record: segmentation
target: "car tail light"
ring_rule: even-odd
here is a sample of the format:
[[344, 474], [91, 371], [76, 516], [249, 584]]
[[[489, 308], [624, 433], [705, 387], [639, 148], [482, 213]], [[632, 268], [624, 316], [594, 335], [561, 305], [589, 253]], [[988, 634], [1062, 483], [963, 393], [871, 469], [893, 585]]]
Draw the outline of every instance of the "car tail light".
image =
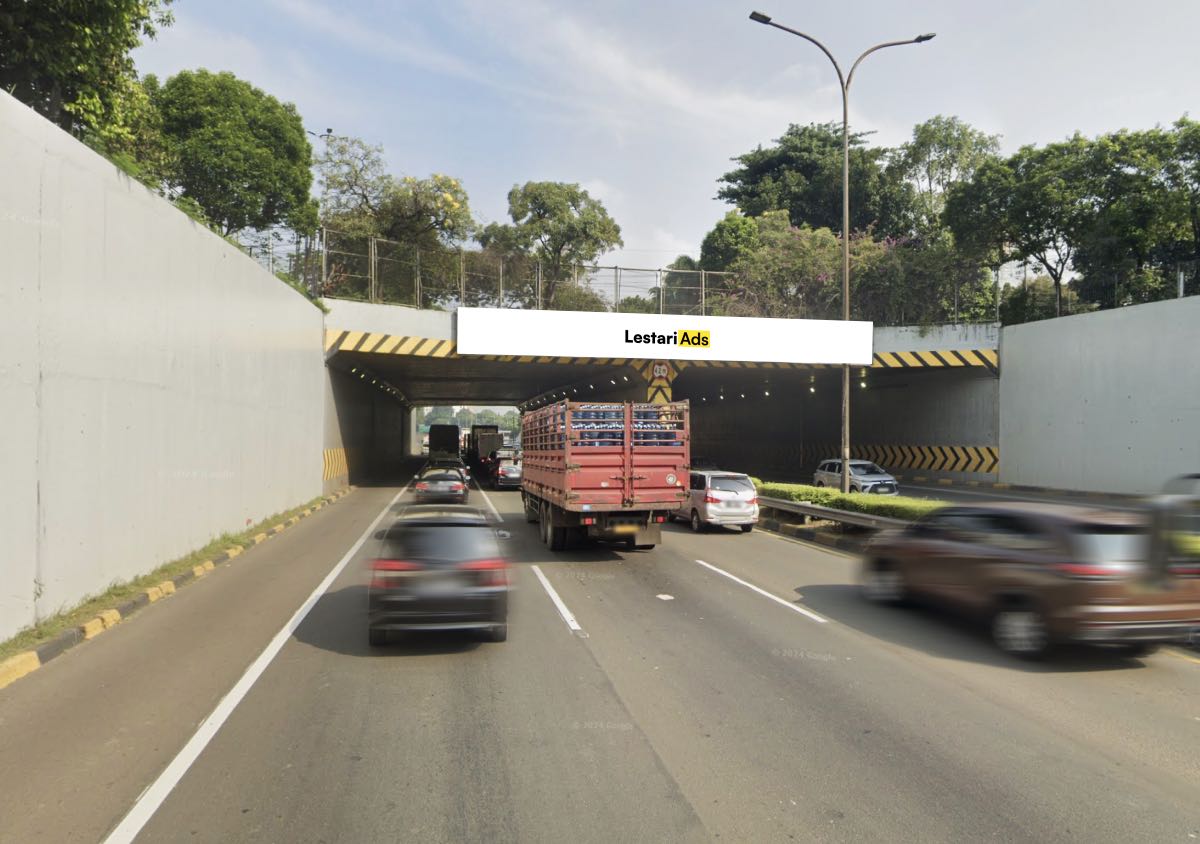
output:
[[1111, 566], [1085, 563], [1055, 563], [1052, 567], [1055, 571], [1069, 577], [1088, 579], [1115, 579], [1121, 577], [1124, 572]]
[[464, 489], [464, 485], [461, 483], [453, 483], [450, 488], [453, 491], [461, 491]]
[[415, 489], [421, 491], [427, 491], [429, 488], [429, 484], [425, 482], [419, 482], [415, 485]]
[[751, 505], [756, 506], [758, 505], [758, 500], [756, 496], [749, 499], [748, 499], [747, 503]]
[[492, 559], [467, 562], [460, 565], [461, 569], [476, 573], [479, 585], [486, 586], [500, 587], [507, 586], [507, 564], [504, 560]]
[[705, 503], [713, 504], [720, 503], [721, 499], [717, 498], [714, 494], [708, 493], [704, 498]]
[[1200, 577], [1200, 565], [1194, 564], [1173, 564], [1168, 566], [1168, 570], [1170, 574], [1183, 577]]
[[371, 589], [384, 589], [391, 588], [399, 578], [405, 577], [410, 573], [421, 570], [423, 566], [418, 563], [407, 561], [384, 559], [376, 559], [371, 561], [371, 567], [372, 575], [370, 585]]

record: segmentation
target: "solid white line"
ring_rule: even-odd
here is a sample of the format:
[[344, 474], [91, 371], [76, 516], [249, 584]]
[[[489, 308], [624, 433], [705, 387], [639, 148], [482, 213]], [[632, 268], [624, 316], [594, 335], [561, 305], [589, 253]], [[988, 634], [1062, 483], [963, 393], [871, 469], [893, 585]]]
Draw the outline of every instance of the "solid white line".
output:
[[504, 517], [499, 512], [490, 499], [484, 491], [482, 486], [476, 481], [476, 486], [478, 491], [483, 497], [488, 507], [496, 517], [498, 521], [504, 521]]
[[196, 732], [158, 777], [138, 798], [134, 805], [120, 823], [104, 840], [104, 844], [126, 844], [133, 841], [187, 772], [192, 765], [328, 588], [370, 536], [378, 525], [408, 488], [407, 484], [379, 514], [363, 534], [327, 575], [254, 661], [234, 686], [200, 725]]
[[572, 613], [567, 607], [541, 570], [535, 563], [531, 568], [547, 592], [562, 618], [573, 632], [582, 637], [587, 637], [587, 633], [583, 631]]
[[803, 615], [819, 623], [824, 623], [828, 620], [804, 607], [787, 601], [716, 566], [696, 558], [695, 562], [742, 585], [763, 596], [787, 608]]

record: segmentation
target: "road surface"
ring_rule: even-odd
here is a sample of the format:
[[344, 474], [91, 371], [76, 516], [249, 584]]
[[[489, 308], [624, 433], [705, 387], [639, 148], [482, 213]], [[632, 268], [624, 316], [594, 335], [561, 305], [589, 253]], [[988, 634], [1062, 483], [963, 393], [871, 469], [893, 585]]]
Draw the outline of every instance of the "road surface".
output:
[[[228, 717], [208, 741], [193, 740], [194, 761], [167, 768], [257, 658], [399, 491], [365, 487], [0, 693], [0, 842], [103, 841], [136, 804], [146, 817], [138, 841], [931, 841], [1188, 841], [1200, 836], [1200, 663], [1175, 651], [1135, 660], [1097, 653], [1069, 653], [1045, 665], [1024, 664], [997, 653], [982, 632], [929, 613], [869, 606], [855, 593], [852, 557], [761, 532], [694, 535], [674, 527], [654, 552], [598, 548], [555, 555], [522, 518], [518, 493], [488, 493], [505, 522], [514, 570], [509, 642], [489, 645], [458, 636], [428, 636], [379, 650], [366, 646], [363, 551], [355, 554], [253, 682], [224, 705]], [[138, 797], [156, 781], [161, 805]], [[572, 631], [547, 587], [580, 628]]]

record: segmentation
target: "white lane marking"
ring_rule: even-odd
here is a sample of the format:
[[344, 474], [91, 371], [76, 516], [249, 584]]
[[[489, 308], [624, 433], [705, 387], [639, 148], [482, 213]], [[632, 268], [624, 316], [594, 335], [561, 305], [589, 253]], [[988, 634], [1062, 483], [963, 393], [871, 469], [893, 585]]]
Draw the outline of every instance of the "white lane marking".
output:
[[577, 635], [585, 638], [589, 635], [583, 630], [571, 612], [567, 607], [541, 570], [535, 563], [531, 567], [568, 627]]
[[177, 785], [222, 726], [325, 592], [408, 488], [407, 483], [379, 514], [363, 534], [320, 583], [296, 612], [259, 655], [233, 687], [200, 725], [196, 732], [158, 777], [138, 798], [133, 806], [120, 823], [104, 840], [104, 844], [126, 844], [133, 841]]
[[488, 507], [496, 517], [498, 521], [504, 521], [504, 517], [499, 512], [485, 492], [482, 486], [476, 480], [476, 486], [479, 492], [483, 497]]
[[803, 615], [819, 623], [826, 623], [827, 619], [806, 608], [785, 600], [720, 568], [697, 558], [695, 562], [742, 585], [763, 596], [787, 608]]
[[670, 601], [674, 600], [674, 596], [667, 594], [659, 594], [655, 596], [660, 600], [665, 601]]

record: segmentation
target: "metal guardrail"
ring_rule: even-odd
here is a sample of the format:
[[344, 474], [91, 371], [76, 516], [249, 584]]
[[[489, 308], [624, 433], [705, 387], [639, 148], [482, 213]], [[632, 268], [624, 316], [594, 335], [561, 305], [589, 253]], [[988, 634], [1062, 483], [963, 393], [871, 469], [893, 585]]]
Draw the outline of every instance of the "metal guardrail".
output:
[[760, 506], [792, 513], [874, 529], [899, 528], [907, 527], [911, 522], [900, 519], [853, 512], [801, 502], [758, 496]]

